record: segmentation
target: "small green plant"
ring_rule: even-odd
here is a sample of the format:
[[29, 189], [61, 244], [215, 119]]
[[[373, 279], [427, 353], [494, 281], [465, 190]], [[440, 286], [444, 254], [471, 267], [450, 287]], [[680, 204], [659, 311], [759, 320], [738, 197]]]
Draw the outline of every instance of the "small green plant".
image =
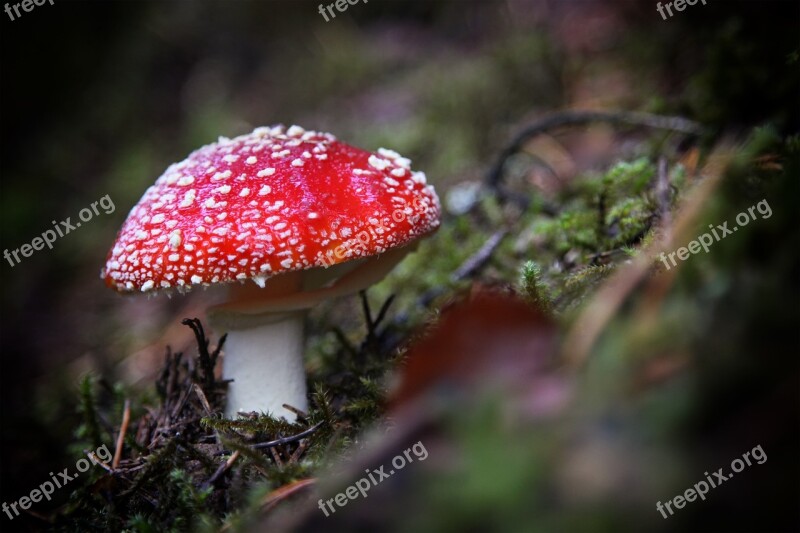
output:
[[542, 280], [541, 269], [538, 264], [532, 261], [528, 261], [522, 265], [519, 284], [521, 294], [528, 300], [544, 311], [548, 313], [552, 311], [552, 302], [549, 288]]

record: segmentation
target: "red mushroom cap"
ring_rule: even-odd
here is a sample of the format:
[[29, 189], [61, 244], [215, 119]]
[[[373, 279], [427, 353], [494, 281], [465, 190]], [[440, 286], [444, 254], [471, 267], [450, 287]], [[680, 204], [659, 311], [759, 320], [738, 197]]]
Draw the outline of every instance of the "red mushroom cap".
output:
[[306, 131], [298, 126], [258, 128], [251, 133], [231, 139], [225, 138], [196, 150], [184, 161], [171, 165], [133, 208], [120, 231], [101, 275], [110, 287], [126, 292], [188, 287], [252, 279], [261, 286], [268, 277], [284, 272], [327, 266], [357, 258], [379, 254], [431, 232], [439, 225], [440, 202], [422, 172], [411, 172], [409, 160], [392, 151], [380, 149], [374, 154], [338, 141], [331, 134]]

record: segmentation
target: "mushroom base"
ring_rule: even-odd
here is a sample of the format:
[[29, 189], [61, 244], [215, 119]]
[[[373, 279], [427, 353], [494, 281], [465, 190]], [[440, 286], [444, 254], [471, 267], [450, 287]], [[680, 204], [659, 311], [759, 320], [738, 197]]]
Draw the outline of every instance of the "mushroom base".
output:
[[328, 271], [317, 269], [285, 273], [270, 279], [262, 289], [253, 282], [232, 285], [229, 301], [209, 309], [208, 316], [217, 332], [228, 332], [223, 367], [223, 378], [235, 380], [228, 387], [228, 397], [225, 416], [232, 419], [240, 412], [264, 411], [294, 422], [296, 415], [281, 406], [285, 403], [303, 411], [307, 410], [306, 386], [303, 362], [303, 322], [307, 310], [323, 300], [351, 294], [381, 280], [407, 253], [416, 247], [416, 241], [408, 245], [390, 250], [378, 256], [338, 264]]
[[303, 354], [304, 340], [303, 329], [305, 314], [304, 310], [293, 312], [246, 317], [243, 323], [232, 323], [230, 315], [220, 322], [212, 320], [215, 329], [228, 332], [223, 363], [223, 378], [233, 380], [228, 387], [227, 401], [225, 414], [226, 418], [235, 418], [239, 412], [261, 412], [286, 419], [291, 422], [296, 419], [296, 414], [282, 406], [286, 404], [303, 411], [308, 410]]

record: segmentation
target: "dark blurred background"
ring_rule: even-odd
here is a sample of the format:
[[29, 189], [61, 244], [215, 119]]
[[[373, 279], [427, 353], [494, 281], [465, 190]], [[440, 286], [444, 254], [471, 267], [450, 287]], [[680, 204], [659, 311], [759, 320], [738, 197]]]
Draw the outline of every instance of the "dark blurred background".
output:
[[113, 381], [146, 385], [162, 359], [164, 345], [186, 346], [191, 339], [177, 319], [196, 313], [215, 294], [198, 292], [186, 298], [119, 297], [103, 285], [98, 274], [116, 232], [131, 207], [166, 166], [220, 135], [235, 136], [261, 125], [284, 123], [332, 132], [345, 141], [373, 150], [383, 145], [400, 151], [427, 173], [441, 195], [458, 182], [481, 179], [493, 157], [521, 125], [546, 112], [565, 108], [628, 109], [680, 114], [706, 124], [714, 132], [741, 132], [768, 121], [782, 134], [798, 131], [797, 57], [800, 14], [797, 2], [707, 0], [663, 22], [652, 2], [639, 0], [371, 1], [348, 6], [347, 12], [326, 23], [317, 11], [318, 2], [296, 1], [57, 1], [37, 7], [14, 21], [0, 13], [0, 178], [0, 239], [3, 249], [15, 249], [50, 228], [108, 193], [117, 208], [112, 214], [103, 214], [13, 267], [3, 260], [0, 282], [1, 416], [0, 481], [3, 501], [15, 500], [72, 461], [67, 447], [78, 422], [74, 395], [80, 377], [90, 371]]

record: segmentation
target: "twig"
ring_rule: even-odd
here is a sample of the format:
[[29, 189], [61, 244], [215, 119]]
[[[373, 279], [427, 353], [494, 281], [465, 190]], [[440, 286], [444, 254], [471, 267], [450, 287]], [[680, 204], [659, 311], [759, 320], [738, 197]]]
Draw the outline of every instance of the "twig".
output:
[[496, 232], [487, 240], [481, 248], [464, 262], [452, 275], [452, 281], [458, 281], [470, 277], [482, 268], [488, 261], [491, 257], [494, 251], [508, 232], [504, 229]]
[[270, 447], [269, 450], [278, 468], [282, 468], [284, 465], [279, 453], [278, 452], [275, 447]]
[[308, 447], [308, 440], [301, 440], [297, 448], [291, 456], [288, 462], [291, 464], [296, 463]]
[[[465, 260], [451, 276], [451, 281], [456, 282], [465, 279], [474, 275], [485, 265], [508, 232], [504, 229], [496, 232], [483, 244], [479, 250]], [[446, 291], [441, 287], [434, 287], [423, 294], [418, 300], [420, 307], [426, 308], [437, 297]], [[406, 318], [402, 316], [397, 320], [403, 320]]]
[[[301, 479], [280, 487], [272, 491], [265, 496], [262, 502], [262, 511], [266, 512], [270, 510], [283, 500], [299, 491], [316, 483], [318, 481], [314, 478]], [[226, 521], [219, 531], [222, 532], [230, 531], [232, 528], [232, 521]]]
[[566, 111], [547, 116], [537, 121], [525, 128], [513, 138], [509, 144], [500, 154], [487, 173], [486, 180], [487, 185], [496, 191], [500, 189], [505, 163], [512, 156], [519, 152], [529, 140], [549, 130], [559, 127], [581, 125], [597, 122], [605, 122], [617, 125], [624, 125], [641, 126], [656, 129], [670, 130], [692, 136], [699, 135], [703, 131], [701, 126], [697, 123], [681, 117], [662, 116], [637, 112], [579, 111]]
[[197, 383], [193, 383], [193, 389], [196, 394], [200, 400], [201, 403], [207, 415], [211, 416], [213, 413], [209, 402], [205, 394], [202, 389]]
[[624, 249], [622, 248], [616, 248], [614, 249], [604, 251], [593, 254], [589, 262], [591, 266], [607, 265], [612, 261], [619, 258], [628, 257]]
[[121, 457], [124, 444], [124, 440], [130, 421], [130, 400], [126, 399], [124, 403], [123, 417], [116, 443], [116, 447], [112, 462], [111, 468], [115, 470], [118, 468]]
[[156, 422], [154, 433], [158, 433], [159, 429], [163, 426], [168, 425], [171, 421], [170, 413], [171, 411], [168, 407], [170, 404], [177, 384], [177, 380], [179, 372], [180, 361], [182, 357], [182, 352], [172, 353], [168, 346], [164, 372], [161, 373], [164, 380], [164, 387], [163, 406], [161, 414]]
[[[666, 159], [662, 155], [658, 162], [658, 177], [656, 185], [656, 198], [658, 203], [660, 224], [664, 232], [670, 231], [671, 218], [670, 215], [670, 186], [668, 168]], [[665, 235], [665, 239], [669, 239], [669, 235]]]
[[87, 456], [93, 462], [100, 465], [103, 468], [110, 473], [114, 474], [114, 469], [106, 463], [99, 458], [94, 451], [90, 451], [84, 450]]
[[31, 516], [41, 521], [50, 525], [54, 524], [52, 519], [34, 511], [30, 509], [25, 509], [24, 512], [30, 516]]
[[318, 429], [325, 421], [322, 421], [300, 433], [293, 436], [280, 438], [275, 440], [255, 444], [250, 447], [253, 449], [260, 449], [269, 448], [297, 441], [310, 435]]
[[263, 505], [263, 510], [266, 511], [270, 510], [282, 500], [305, 488], [317, 483], [315, 478], [308, 478], [306, 479], [299, 480], [283, 486], [271, 492], [264, 498]]
[[388, 310], [395, 298], [395, 294], [391, 294], [384, 303], [379, 312], [373, 324], [376, 328], [383, 320]]
[[359, 292], [362, 303], [363, 310], [367, 327], [367, 333], [366, 344], [371, 344], [376, 342], [378, 337], [377, 328], [384, 318], [389, 308], [395, 297], [394, 295], [389, 296], [382, 306], [376, 318], [373, 320], [365, 289]]
[[221, 464], [213, 474], [203, 485], [204, 489], [208, 487], [215, 483], [223, 474], [225, 472], [230, 469], [241, 453], [238, 450], [233, 452], [233, 453], [225, 462]]
[[214, 353], [213, 360], [208, 351], [208, 340], [205, 336], [204, 330], [201, 322], [198, 318], [190, 319], [182, 319], [182, 324], [191, 328], [195, 335], [198, 347], [200, 365], [203, 371], [203, 375], [204, 381], [207, 387], [213, 387], [214, 383], [214, 362], [225, 339], [224, 335]]
[[368, 299], [365, 290], [360, 290], [359, 295], [361, 300], [367, 328], [367, 336], [365, 342], [368, 346], [374, 344], [376, 339], [375, 331]]
[[187, 388], [181, 397], [180, 401], [176, 404], [174, 409], [170, 412], [170, 419], [173, 419], [177, 417], [183, 409], [192, 391], [192, 387], [187, 387]]
[[298, 416], [298, 418], [305, 420], [308, 416], [308, 413], [297, 408], [289, 404], [282, 404], [282, 407], [292, 412]]
[[605, 187], [599, 195], [598, 202], [598, 214], [596, 230], [596, 237], [597, 245], [594, 251], [599, 254], [599, 249], [600, 243], [604, 242], [606, 236], [606, 216], [607, 214], [606, 209], [607, 191]]
[[359, 291], [359, 296], [361, 300], [363, 312], [364, 314], [368, 329], [368, 334], [371, 335], [372, 331], [372, 327], [373, 323], [369, 303], [366, 294], [365, 290]]

